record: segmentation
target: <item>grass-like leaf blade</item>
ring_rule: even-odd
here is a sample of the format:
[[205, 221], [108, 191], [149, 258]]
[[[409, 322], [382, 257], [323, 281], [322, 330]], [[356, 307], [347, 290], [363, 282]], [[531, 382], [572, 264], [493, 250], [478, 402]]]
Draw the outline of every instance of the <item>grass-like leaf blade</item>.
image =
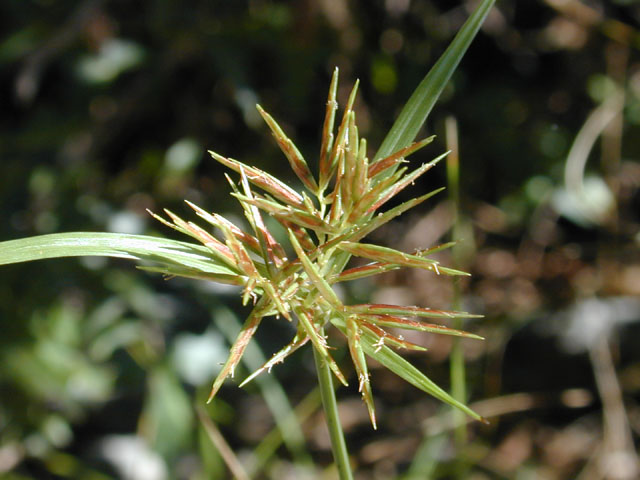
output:
[[0, 265], [52, 258], [87, 256], [102, 256], [124, 258], [148, 262], [185, 267], [203, 272], [226, 275], [234, 275], [238, 273], [214, 258], [208, 248], [200, 245], [153, 236], [94, 232], [71, 232], [44, 235], [0, 242]]
[[[468, 48], [496, 0], [484, 0], [477, 8], [460, 29], [449, 46], [421, 82], [407, 102], [382, 143], [374, 158], [377, 160], [389, 156], [394, 152], [409, 145], [414, 139]], [[393, 171], [387, 171], [384, 175], [389, 175]]]

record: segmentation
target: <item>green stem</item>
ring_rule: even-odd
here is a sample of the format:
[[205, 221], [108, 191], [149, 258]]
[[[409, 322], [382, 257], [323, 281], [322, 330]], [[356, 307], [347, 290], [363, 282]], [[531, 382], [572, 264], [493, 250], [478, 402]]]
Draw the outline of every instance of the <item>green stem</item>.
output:
[[[445, 125], [447, 146], [451, 153], [447, 159], [447, 174], [449, 194], [454, 221], [452, 234], [454, 239], [462, 238], [462, 221], [460, 209], [460, 173], [458, 131], [456, 119], [450, 116], [446, 118]], [[450, 358], [450, 372], [452, 396], [461, 403], [467, 402], [466, 381], [466, 372], [463, 348], [460, 339], [456, 338], [453, 343]], [[467, 442], [467, 430], [464, 414], [456, 409], [455, 413], [456, 425], [454, 436], [457, 449], [459, 453]], [[461, 309], [461, 291], [459, 279], [453, 279], [453, 309]], [[452, 250], [454, 268], [461, 268], [463, 262], [460, 245], [455, 245]], [[454, 328], [463, 329], [463, 320], [459, 318], [454, 320]], [[463, 465], [458, 463], [458, 478], [462, 478]]]
[[352, 480], [353, 478], [349, 461], [349, 457], [338, 413], [335, 391], [333, 384], [332, 373], [328, 365], [316, 349], [313, 349], [320, 390], [332, 447], [333, 456], [338, 469], [340, 480]]

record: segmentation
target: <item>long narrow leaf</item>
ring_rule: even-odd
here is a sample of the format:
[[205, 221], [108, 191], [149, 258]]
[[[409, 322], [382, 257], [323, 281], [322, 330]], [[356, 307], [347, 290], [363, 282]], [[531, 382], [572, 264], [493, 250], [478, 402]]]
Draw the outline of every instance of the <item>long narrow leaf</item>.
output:
[[[409, 99], [384, 140], [374, 158], [381, 159], [408, 145], [413, 141], [433, 107], [484, 21], [495, 0], [483, 0], [482, 2], [464, 24], [446, 50], [424, 78]], [[393, 171], [388, 171], [384, 174], [389, 175]]]
[[367, 355], [379, 362], [405, 380], [421, 390], [448, 404], [457, 408], [473, 418], [480, 421], [485, 421], [481, 416], [454, 398], [436, 384], [409, 362], [388, 347], [384, 346], [380, 347], [377, 336], [367, 329], [362, 329], [361, 342], [363, 348]]
[[102, 256], [124, 258], [192, 268], [196, 270], [215, 274], [232, 275], [239, 273], [212, 256], [208, 248], [199, 245], [158, 237], [113, 233], [87, 232], [71, 232], [44, 235], [8, 241], [0, 242], [0, 265], [52, 258], [87, 256]]

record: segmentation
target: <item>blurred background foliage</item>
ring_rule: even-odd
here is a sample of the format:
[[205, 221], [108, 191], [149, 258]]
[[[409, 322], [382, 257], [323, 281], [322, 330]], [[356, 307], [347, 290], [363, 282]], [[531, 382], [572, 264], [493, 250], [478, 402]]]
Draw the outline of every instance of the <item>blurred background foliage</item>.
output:
[[[358, 478], [577, 479], [637, 479], [637, 447], [640, 431], [640, 230], [640, 60], [640, 2], [633, 0], [540, 0], [497, 3], [423, 131], [439, 140], [419, 161], [429, 160], [445, 149], [445, 117], [454, 115], [460, 132], [461, 188], [459, 263], [474, 275], [463, 287], [465, 308], [486, 316], [465, 326], [487, 338], [485, 342], [464, 341], [471, 406], [491, 420], [491, 426], [470, 425], [467, 440], [452, 442], [450, 412], [382, 369], [372, 371], [380, 428], [372, 432], [355, 387], [339, 389], [340, 407]], [[254, 107], [259, 102], [277, 119], [313, 165], [317, 153], [329, 79], [334, 66], [340, 67], [342, 103], [356, 78], [362, 81], [356, 111], [361, 130], [374, 152], [406, 99], [467, 17], [474, 3], [424, 0], [211, 1], [4, 0], [0, 6], [0, 236], [2, 240], [60, 231], [109, 231], [173, 235], [146, 214], [166, 207], [186, 215], [183, 199], [241, 220], [220, 166], [207, 157], [208, 148], [295, 181]], [[236, 459], [253, 478], [335, 478], [314, 382], [313, 363], [309, 348], [241, 391], [230, 380], [212, 406], [203, 405], [209, 386], [245, 313], [232, 289], [184, 280], [169, 281], [137, 270], [126, 262], [89, 258], [6, 266], [0, 273], [0, 475], [8, 479], [121, 478], [136, 480], [231, 478], [214, 441], [218, 427]], [[449, 279], [403, 271], [386, 274], [378, 284], [355, 283], [346, 294], [357, 300], [450, 307], [453, 289]], [[374, 241], [408, 250], [447, 240], [454, 216], [444, 195], [380, 233]], [[413, 339], [431, 350], [409, 359], [446, 387], [451, 339], [421, 335]], [[289, 340], [290, 326], [275, 322], [260, 331], [239, 379]], [[445, 184], [445, 169], [441, 166], [406, 195]], [[298, 430], [291, 421], [292, 407], [302, 424]]]

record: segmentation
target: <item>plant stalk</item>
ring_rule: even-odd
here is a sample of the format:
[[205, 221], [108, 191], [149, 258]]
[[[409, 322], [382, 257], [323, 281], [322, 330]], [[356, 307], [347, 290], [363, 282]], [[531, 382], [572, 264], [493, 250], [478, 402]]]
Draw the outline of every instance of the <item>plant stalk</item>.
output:
[[[452, 231], [454, 240], [462, 238], [462, 221], [460, 211], [460, 200], [459, 196], [460, 184], [459, 149], [457, 123], [454, 117], [448, 116], [445, 121], [447, 147], [451, 152], [447, 158], [447, 174], [449, 194], [454, 222]], [[456, 338], [453, 342], [450, 359], [450, 371], [452, 395], [455, 399], [463, 403], [467, 401], [466, 384], [466, 373], [463, 349], [460, 339]], [[456, 446], [459, 452], [467, 442], [467, 429], [464, 414], [456, 409], [454, 413], [456, 420], [456, 425], [454, 438]], [[458, 279], [453, 279], [453, 298], [452, 305], [454, 309], [461, 308], [461, 291]], [[462, 267], [461, 249], [459, 245], [455, 245], [452, 250], [454, 268]], [[453, 327], [457, 329], [463, 328], [463, 319], [455, 319]]]
[[333, 375], [327, 363], [317, 351], [313, 348], [316, 368], [323, 406], [326, 418], [326, 423], [329, 431], [333, 455], [338, 471], [340, 480], [353, 480], [346, 443], [340, 421], [332, 376]]

